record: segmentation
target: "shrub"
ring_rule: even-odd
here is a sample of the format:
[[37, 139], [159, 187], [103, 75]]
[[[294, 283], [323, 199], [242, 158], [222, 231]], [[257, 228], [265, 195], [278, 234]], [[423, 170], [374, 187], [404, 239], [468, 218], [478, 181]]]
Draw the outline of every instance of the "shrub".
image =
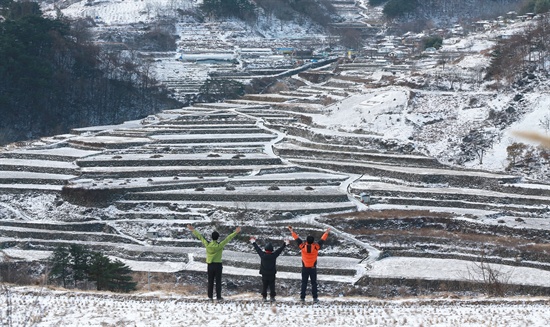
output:
[[432, 47], [436, 49], [437, 49], [441, 48], [443, 41], [442, 37], [438, 36], [431, 36], [425, 39], [424, 40], [424, 49], [426, 49]]

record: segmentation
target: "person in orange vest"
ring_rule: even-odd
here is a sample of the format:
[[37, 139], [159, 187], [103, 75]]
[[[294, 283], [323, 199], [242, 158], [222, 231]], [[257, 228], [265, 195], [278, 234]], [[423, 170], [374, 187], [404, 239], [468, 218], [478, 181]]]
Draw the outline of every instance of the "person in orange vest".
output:
[[307, 236], [305, 243], [294, 231], [290, 225], [288, 228], [299, 247], [301, 252], [302, 264], [301, 277], [302, 275], [300, 298], [301, 302], [305, 302], [306, 292], [308, 281], [308, 279], [311, 280], [312, 294], [313, 300], [316, 304], [318, 302], [317, 264], [318, 251], [321, 249], [329, 234], [330, 228], [327, 229], [318, 242], [314, 242], [314, 236]]

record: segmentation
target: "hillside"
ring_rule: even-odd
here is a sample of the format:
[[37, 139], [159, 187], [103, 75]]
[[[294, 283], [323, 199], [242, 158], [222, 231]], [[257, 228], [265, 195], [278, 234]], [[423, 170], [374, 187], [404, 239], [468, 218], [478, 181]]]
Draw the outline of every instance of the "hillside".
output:
[[[178, 22], [179, 48], [171, 52], [140, 52], [149, 55], [160, 80], [171, 83], [175, 98], [195, 94], [197, 84], [211, 76], [248, 83], [270, 77], [264, 92], [213, 103], [198, 103], [168, 110], [121, 124], [75, 128], [69, 133], [7, 146], [0, 153], [0, 233], [5, 262], [36, 262], [36, 275], [43, 273], [43, 263], [55, 247], [78, 243], [120, 259], [141, 274], [140, 288], [146, 288], [143, 273], [153, 273], [157, 287], [202, 296], [205, 282], [204, 249], [185, 227], [189, 223], [207, 235], [215, 228], [223, 235], [242, 225], [244, 234], [232, 241], [224, 254], [225, 293], [229, 298], [256, 291], [258, 259], [247, 241], [250, 235], [279, 244], [289, 236], [286, 226], [293, 225], [299, 234], [319, 236], [327, 226], [333, 230], [319, 260], [321, 292], [325, 297], [380, 297], [449, 295], [549, 295], [548, 222], [550, 195], [543, 150], [513, 133], [526, 130], [544, 134], [549, 82], [546, 70], [526, 68], [510, 84], [503, 78], [483, 78], [492, 66], [493, 50], [503, 37], [534, 28], [539, 20], [517, 20], [501, 24], [497, 21], [465, 35], [449, 32], [439, 50], [419, 51], [413, 44], [423, 37], [413, 33], [399, 37], [383, 35], [376, 45], [357, 53], [334, 52], [314, 59], [295, 59], [273, 49], [306, 44], [314, 48], [330, 40], [324, 35], [309, 33], [306, 38], [296, 38], [304, 30], [285, 35], [252, 37], [241, 21]], [[64, 9], [68, 14], [97, 9], [98, 29], [119, 32], [138, 16], [125, 12], [142, 11], [115, 1], [91, 6], [77, 3]], [[279, 259], [281, 296], [292, 299], [298, 288], [300, 260], [295, 245]], [[522, 153], [510, 158], [507, 148], [516, 142], [534, 146], [538, 155]], [[338, 8], [343, 12], [371, 10], [346, 3]], [[486, 272], [497, 273], [497, 280], [485, 280]]]
[[88, 36], [85, 23], [71, 23], [61, 17], [54, 19], [44, 17], [37, 3], [29, 1], [9, 1], [0, 3], [0, 113], [3, 117], [0, 123], [0, 145], [22, 140], [38, 138], [42, 136], [67, 132], [73, 127], [110, 123], [116, 123], [157, 112], [180, 104], [168, 96], [162, 85], [157, 84], [136, 59], [131, 61], [118, 54], [105, 54]]

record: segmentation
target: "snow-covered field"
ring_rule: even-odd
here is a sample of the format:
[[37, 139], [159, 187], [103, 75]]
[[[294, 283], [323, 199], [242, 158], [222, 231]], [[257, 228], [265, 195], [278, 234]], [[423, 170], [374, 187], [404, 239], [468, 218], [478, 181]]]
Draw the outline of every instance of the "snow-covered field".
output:
[[244, 294], [232, 297], [226, 297], [224, 301], [211, 303], [200, 297], [150, 292], [141, 294], [126, 295], [103, 293], [73, 292], [27, 287], [2, 287], [0, 295], [1, 302], [0, 317], [3, 325], [12, 326], [226, 326], [412, 326], [548, 326], [550, 322], [549, 298], [467, 299], [425, 298], [419, 299], [381, 300], [357, 297], [321, 298], [321, 303], [314, 305], [311, 301], [301, 304], [293, 297], [282, 297], [274, 304], [261, 302], [257, 294]]
[[[210, 303], [195, 294], [163, 292], [126, 294], [64, 291], [51, 289], [2, 285], [0, 289], [0, 319], [3, 325], [20, 326], [288, 326], [544, 326], [550, 325], [549, 298], [423, 298], [392, 300], [379, 300], [361, 297], [323, 297], [320, 305], [299, 304], [296, 297], [280, 297], [276, 305], [261, 303], [257, 294], [245, 293], [227, 296], [224, 303]], [[317, 91], [338, 101], [322, 109], [324, 114], [308, 114], [315, 125], [311, 130], [330, 137], [349, 136], [358, 130], [357, 138], [383, 138], [405, 143], [414, 142], [416, 151], [442, 159], [452, 157], [451, 147], [471, 128], [480, 128], [491, 110], [502, 111], [511, 103], [514, 94], [487, 90], [470, 80], [452, 91], [414, 90], [404, 86], [384, 86], [374, 89], [347, 89], [347, 96], [336, 96], [327, 89]], [[378, 260], [379, 250], [334, 228], [333, 236], [350, 241], [368, 251], [372, 260], [359, 264], [358, 258], [345, 258], [345, 265], [329, 252], [338, 250], [328, 247], [319, 267], [356, 269], [356, 276], [320, 275], [320, 281], [338, 281], [350, 286], [361, 277], [431, 280], [471, 280], [472, 262], [466, 260], [400, 257], [389, 257]], [[81, 1], [63, 11], [70, 16], [91, 16], [99, 24], [107, 28], [143, 21], [151, 21], [176, 4], [167, 0], [151, 1], [96, 1], [92, 7]], [[539, 85], [533, 94], [526, 96], [522, 105], [529, 110], [519, 121], [501, 131], [492, 148], [488, 149], [482, 165], [476, 160], [466, 164], [472, 167], [500, 171], [507, 165], [506, 146], [521, 140], [513, 133], [518, 130], [544, 131], [540, 123], [548, 114], [547, 86]], [[466, 75], [487, 67], [490, 58], [480, 53], [492, 48], [496, 34], [512, 31], [518, 27], [511, 27], [505, 30], [476, 34], [443, 47], [443, 51], [455, 51], [461, 47], [477, 53], [442, 68], [429, 58], [418, 62], [416, 69], [421, 70], [425, 79], [460, 71]], [[18, 198], [20, 210], [7, 203], [0, 203], [0, 216], [31, 222], [41, 220], [62, 222], [58, 212], [71, 211], [71, 221], [87, 220], [93, 215], [66, 202], [54, 207], [55, 195]], [[529, 229], [550, 229], [544, 217], [525, 217], [519, 222], [515, 216], [500, 216], [504, 224], [488, 217], [501, 211], [486, 210], [381, 204], [372, 206], [371, 210], [386, 209], [449, 211], [458, 219], [474, 216], [471, 222]], [[171, 251], [176, 255], [192, 253], [190, 262], [151, 262], [123, 259], [134, 271], [173, 273], [181, 271], [204, 272], [203, 248], [166, 247], [158, 251]], [[549, 286], [550, 280], [547, 270], [532, 268], [494, 265], [511, 275], [510, 281], [517, 285]], [[151, 138], [88, 135], [108, 128], [104, 126], [81, 129], [82, 135], [73, 139], [109, 145], [127, 143], [151, 143]], [[352, 74], [361, 74], [382, 85], [384, 79], [390, 77], [402, 82], [416, 81], [409, 71], [393, 73], [380, 69], [370, 74], [360, 71]], [[117, 223], [119, 228], [136, 239], [146, 233], [144, 226], [154, 222], [135, 219]], [[15, 248], [3, 251], [13, 259], [30, 260], [48, 258], [49, 251], [22, 251]], [[242, 247], [226, 251], [225, 257], [234, 261], [257, 263], [257, 255]], [[181, 79], [182, 62], [167, 58], [159, 74]], [[226, 266], [223, 271], [232, 278], [258, 277], [256, 269]], [[155, 177], [154, 181], [143, 178], [132, 181], [134, 187], [167, 182], [171, 177]], [[368, 181], [369, 187], [390, 188], [403, 191], [413, 187]], [[75, 157], [100, 153], [63, 147], [55, 155], [65, 157], [64, 149], [69, 149]], [[299, 267], [299, 257], [283, 255], [279, 261], [290, 267]], [[156, 251], [141, 240], [127, 247], [139, 251]], [[278, 178], [283, 181], [290, 174], [250, 175], [247, 179]], [[279, 277], [298, 283], [300, 277], [298, 272], [281, 272]], [[424, 188], [425, 193], [451, 193], [453, 189], [443, 184], [442, 189]], [[292, 32], [293, 26], [286, 26], [279, 34], [294, 38], [304, 31]], [[104, 210], [102, 217], [114, 217], [122, 212], [112, 206]], [[320, 225], [310, 216], [295, 218], [292, 222]], [[265, 188], [247, 189], [243, 188], [230, 192], [269, 193]], [[417, 173], [418, 168], [392, 167], [393, 171]], [[223, 43], [228, 42], [226, 33], [215, 34], [209, 36]], [[148, 154], [127, 154], [118, 158], [145, 159]], [[271, 155], [272, 135], [260, 144], [266, 144], [265, 151]], [[140, 121], [118, 126], [127, 129], [142, 127]], [[103, 187], [114, 180], [107, 179], [100, 183], [89, 178], [89, 183]], [[468, 194], [486, 195], [489, 191], [464, 190]], [[179, 138], [173, 135], [160, 135], [153, 138], [171, 140]], [[360, 176], [349, 175], [349, 182], [341, 184], [343, 189], [348, 185]], [[206, 74], [206, 67], [193, 63], [198, 72]], [[167, 229], [176, 223], [187, 224], [190, 220], [165, 223]], [[184, 7], [196, 6], [198, 2], [182, 1]], [[187, 34], [198, 42], [202, 36], [191, 32]], [[72, 165], [60, 163], [54, 167], [71, 169]], [[224, 136], [212, 135], [207, 137], [213, 142]], [[292, 178], [304, 180], [308, 175], [302, 173]], [[479, 102], [477, 107], [469, 105], [471, 98]], [[358, 210], [367, 210], [365, 206], [356, 201]], [[137, 171], [142, 167], [121, 167], [128, 170]], [[20, 173], [0, 173], [16, 178]], [[517, 195], [512, 198], [535, 198], [527, 195]], [[25, 176], [37, 177], [38, 173], [26, 172]], [[0, 237], [2, 241], [13, 242], [13, 238]], [[431, 169], [421, 168], [427, 175], [432, 173]], [[445, 87], [448, 82], [444, 78], [439, 86]], [[193, 178], [183, 176], [177, 183]], [[194, 134], [178, 137], [194, 139]], [[256, 219], [251, 225], [266, 223]], [[473, 175], [471, 171], [453, 173]], [[292, 208], [290, 203], [283, 203], [286, 209]], [[94, 168], [87, 167], [83, 171], [92, 172]], [[165, 172], [168, 167], [154, 168]], [[255, 205], [266, 208], [264, 202]], [[251, 203], [247, 209], [257, 209]], [[247, 181], [245, 177], [232, 180]], [[280, 132], [276, 141], [284, 136]], [[69, 174], [57, 178], [73, 177]], [[281, 210], [273, 204], [271, 209]], [[209, 177], [212, 182], [219, 177]], [[191, 158], [197, 155], [179, 156]]]

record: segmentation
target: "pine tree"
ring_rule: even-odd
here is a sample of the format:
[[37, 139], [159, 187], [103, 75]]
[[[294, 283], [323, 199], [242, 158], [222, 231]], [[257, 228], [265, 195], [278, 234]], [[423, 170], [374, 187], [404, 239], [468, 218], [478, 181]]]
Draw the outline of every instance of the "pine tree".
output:
[[137, 283], [133, 282], [130, 275], [131, 269], [119, 260], [112, 261], [107, 257], [100, 253], [93, 253], [92, 259], [88, 269], [88, 275], [91, 280], [96, 282], [97, 290], [103, 290], [128, 292], [134, 290], [135, 290]]
[[110, 273], [109, 269], [110, 259], [102, 254], [97, 252], [93, 252], [90, 264], [88, 268], [88, 276], [91, 281], [96, 281], [96, 290], [108, 290], [108, 282], [110, 278]]
[[64, 247], [59, 247], [54, 250], [52, 255], [49, 260], [51, 267], [49, 275], [49, 281], [61, 281], [63, 287], [67, 287], [68, 283], [73, 280], [73, 276], [72, 271], [70, 265], [71, 259], [71, 255], [68, 249]]
[[132, 277], [130, 276], [131, 270], [128, 266], [119, 260], [114, 260], [116, 261], [110, 263], [109, 267], [110, 273], [110, 279], [108, 282], [108, 288], [112, 291], [127, 292], [135, 290], [137, 283], [132, 281]]
[[60, 283], [65, 287], [70, 284], [77, 288], [78, 282], [91, 281], [95, 281], [97, 290], [106, 290], [118, 292], [127, 292], [135, 290], [137, 283], [132, 281], [131, 270], [129, 267], [119, 260], [112, 261], [106, 256], [98, 252], [90, 251], [84, 247], [79, 245], [71, 245], [69, 248], [65, 247], [58, 247], [53, 253], [50, 259], [51, 269], [49, 279]]
[[69, 249], [72, 261], [72, 267], [74, 286], [76, 287], [78, 282], [86, 281], [88, 278], [88, 269], [89, 263], [91, 259], [91, 253], [82, 246], [78, 245], [71, 245]]

